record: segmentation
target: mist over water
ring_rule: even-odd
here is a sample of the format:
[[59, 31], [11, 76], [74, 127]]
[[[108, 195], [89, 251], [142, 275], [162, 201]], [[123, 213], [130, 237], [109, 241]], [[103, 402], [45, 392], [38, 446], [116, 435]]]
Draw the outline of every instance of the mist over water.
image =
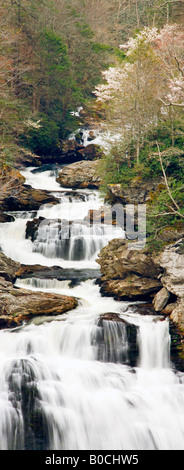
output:
[[[67, 247], [63, 242], [63, 227], [55, 222], [50, 225], [46, 223], [38, 229], [34, 242], [25, 238], [26, 222], [32, 218], [32, 214], [14, 214], [15, 222], [0, 224], [0, 244], [5, 254], [24, 264], [41, 264], [47, 266], [57, 265], [69, 270], [94, 269], [94, 277], [71, 284], [70, 278], [62, 279], [43, 279], [36, 277], [16, 280], [16, 286], [36, 291], [51, 292], [75, 296], [78, 300], [78, 307], [64, 315], [35, 318], [27, 324], [11, 330], [0, 330], [0, 449], [110, 450], [150, 450], [154, 449], [173, 450], [184, 449], [184, 374], [176, 372], [170, 358], [170, 344], [169, 321], [148, 315], [140, 316], [131, 306], [129, 302], [119, 302], [110, 297], [102, 297], [95, 276], [98, 265], [95, 260], [98, 252], [114, 236], [124, 236], [123, 232], [110, 230], [108, 226], [96, 225], [92, 232], [90, 225], [75, 223], [78, 219], [83, 220], [91, 207], [101, 207], [102, 201], [97, 192], [86, 191], [82, 201], [74, 196], [69, 200], [66, 194], [60, 194], [58, 206], [40, 208], [36, 216], [48, 219], [63, 219], [72, 221], [72, 228]], [[55, 174], [44, 171], [39, 178], [43, 189], [55, 190]], [[24, 174], [35, 188], [39, 183], [36, 174], [27, 169]], [[105, 320], [102, 315], [109, 312], [117, 314], [122, 321]]]

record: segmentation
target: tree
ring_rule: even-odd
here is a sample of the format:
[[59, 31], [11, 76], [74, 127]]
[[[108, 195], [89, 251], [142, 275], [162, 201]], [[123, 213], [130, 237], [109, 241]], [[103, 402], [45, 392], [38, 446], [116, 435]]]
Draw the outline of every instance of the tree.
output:
[[165, 77], [162, 70], [160, 60], [156, 55], [150, 43], [155, 37], [157, 30], [145, 28], [142, 32], [138, 34], [135, 38], [131, 38], [125, 45], [121, 46], [126, 52], [127, 60], [123, 61], [120, 66], [112, 67], [103, 74], [107, 82], [96, 87], [95, 94], [98, 100], [106, 103], [106, 115], [111, 122], [113, 122], [115, 128], [121, 132], [123, 139], [136, 142], [137, 163], [139, 163], [140, 148], [148, 131], [157, 121], [161, 112], [161, 105], [158, 98], [163, 96], [165, 85]]

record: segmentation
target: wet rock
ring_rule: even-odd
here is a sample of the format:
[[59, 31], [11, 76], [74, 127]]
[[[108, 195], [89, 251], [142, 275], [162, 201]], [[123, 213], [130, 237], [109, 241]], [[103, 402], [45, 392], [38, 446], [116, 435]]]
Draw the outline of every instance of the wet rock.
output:
[[83, 189], [88, 188], [99, 188], [100, 182], [100, 178], [98, 174], [98, 159], [93, 161], [83, 161], [74, 163], [63, 168], [63, 170], [59, 172], [59, 177], [58, 175], [57, 182], [62, 186], [76, 189], [79, 188]]
[[172, 321], [170, 317], [169, 326], [171, 340], [170, 357], [170, 358], [173, 365], [175, 369], [184, 372], [184, 333], [179, 327], [177, 323]]
[[[80, 133], [75, 136], [75, 139], [71, 139], [62, 141], [60, 150], [60, 154], [57, 158], [57, 162], [63, 164], [69, 164], [82, 161], [85, 160], [93, 160], [98, 158], [101, 157], [101, 150], [99, 146], [95, 144], [91, 143], [90, 143], [86, 146], [83, 145], [82, 138], [82, 132], [78, 132]], [[93, 134], [91, 131], [91, 135], [89, 132], [89, 142], [94, 139], [91, 138]]]
[[103, 321], [112, 321], [125, 323], [124, 319], [120, 318], [118, 314], [116, 313], [111, 312], [107, 312], [107, 313], [100, 315], [100, 316], [97, 323], [98, 326], [102, 326], [103, 325]]
[[112, 296], [119, 300], [140, 300], [147, 299], [154, 296], [152, 295], [157, 292], [162, 286], [161, 282], [160, 282], [155, 279], [146, 278], [137, 276], [133, 274], [128, 276], [124, 279], [111, 280], [102, 282], [100, 290], [101, 294], [108, 296]]
[[74, 139], [69, 139], [71, 140], [66, 140], [62, 141], [61, 146], [61, 153], [59, 158], [58, 159], [59, 162], [65, 164], [77, 162], [81, 160], [82, 158], [83, 157], [79, 154], [79, 150], [82, 148], [82, 144], [81, 144]]
[[3, 199], [2, 205], [3, 209], [7, 211], [22, 211], [26, 210], [31, 211], [38, 210], [41, 205], [48, 204], [58, 204], [58, 199], [48, 191], [35, 189], [28, 185], [23, 185], [19, 189], [18, 194], [11, 194]]
[[141, 315], [155, 315], [156, 313], [152, 303], [142, 302], [144, 303], [139, 303], [135, 302], [137, 303], [131, 304], [129, 305], [128, 310], [130, 310], [130, 312], [135, 313]]
[[10, 222], [14, 221], [14, 217], [13, 216], [8, 214], [4, 212], [0, 212], [0, 223], [3, 223]]
[[68, 280], [72, 282], [71, 287], [83, 281], [90, 279], [95, 279], [100, 277], [100, 271], [97, 269], [67, 269], [56, 266], [49, 267], [40, 265], [20, 265], [20, 266], [16, 273], [16, 277], [22, 279], [28, 278], [47, 279], [56, 279], [60, 281], [64, 280]]
[[129, 365], [132, 367], [136, 367], [139, 351], [138, 352], [137, 335], [137, 327], [119, 316], [117, 313], [109, 312], [101, 315], [100, 316], [97, 323], [97, 328], [94, 333], [93, 340], [94, 345], [96, 345], [97, 353], [98, 360], [108, 362], [118, 362]]
[[30, 290], [16, 288], [11, 282], [7, 281], [4, 278], [0, 278], [0, 323], [1, 327], [9, 327], [21, 325], [23, 322], [28, 321], [35, 316], [52, 315], [59, 315], [77, 307], [78, 302], [74, 297], [40, 292], [34, 292]]
[[26, 227], [25, 238], [27, 239], [31, 239], [33, 243], [36, 237], [36, 234], [40, 225], [45, 219], [42, 217], [38, 217], [40, 218], [35, 218], [31, 220], [26, 223]]
[[[1, 213], [8, 211], [38, 210], [41, 205], [50, 203], [54, 204], [58, 203], [58, 199], [47, 191], [43, 190], [35, 189], [25, 183], [25, 179], [18, 170], [7, 166], [4, 172], [0, 168], [1, 186], [0, 203]], [[5, 217], [2, 214], [1, 217]]]

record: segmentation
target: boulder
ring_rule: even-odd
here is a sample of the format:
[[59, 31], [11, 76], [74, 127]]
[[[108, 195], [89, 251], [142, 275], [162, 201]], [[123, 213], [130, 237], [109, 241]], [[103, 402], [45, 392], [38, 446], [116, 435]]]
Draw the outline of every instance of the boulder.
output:
[[20, 268], [21, 264], [12, 260], [4, 255], [6, 254], [0, 253], [0, 277], [6, 279], [4, 280], [14, 282], [17, 276], [17, 272]]
[[26, 224], [25, 238], [27, 239], [31, 239], [31, 240], [33, 243], [36, 238], [36, 235], [40, 224], [44, 221], [47, 220], [42, 217], [38, 217], [40, 218], [35, 218], [31, 220], [28, 220]]
[[[60, 155], [58, 155], [56, 160], [58, 163], [65, 164], [83, 161], [84, 160], [93, 160], [98, 158], [101, 157], [101, 150], [99, 146], [90, 142], [92, 138], [93, 133], [91, 133], [89, 139], [89, 144], [87, 145], [83, 145], [82, 138], [82, 132], [79, 132], [79, 134], [76, 134], [75, 139], [71, 139], [62, 141], [60, 151]], [[54, 158], [52, 158], [52, 161], [54, 161]]]
[[2, 206], [3, 210], [8, 211], [21, 211], [26, 210], [31, 211], [38, 210], [41, 205], [48, 204], [58, 204], [58, 199], [47, 190], [43, 190], [35, 189], [28, 185], [22, 185], [16, 194], [10, 193], [7, 197], [6, 195], [2, 202]]
[[174, 307], [170, 316], [171, 319], [175, 324], [179, 325], [180, 330], [184, 333], [184, 297], [183, 299], [177, 302]]
[[5, 212], [0, 212], [0, 223], [2, 223], [11, 222], [15, 220], [13, 216], [10, 215]]
[[164, 286], [155, 296], [153, 301], [153, 305], [156, 312], [161, 312], [167, 304], [170, 297], [170, 293]]
[[161, 254], [159, 260], [160, 265], [164, 271], [164, 272], [161, 278], [161, 281], [164, 287], [170, 292], [180, 299], [184, 299], [184, 238], [183, 238], [172, 244], [167, 246]]
[[18, 170], [8, 166], [4, 170], [0, 169], [1, 190], [0, 193], [1, 221], [8, 221], [6, 216], [3, 213], [6, 211], [38, 210], [41, 205], [50, 203], [54, 204], [58, 203], [58, 199], [48, 191], [44, 190], [34, 189], [29, 185], [25, 184], [25, 179]]
[[135, 301], [147, 299], [153, 296], [153, 294], [159, 290], [162, 286], [161, 282], [160, 282], [155, 279], [150, 279], [134, 275], [130, 275], [123, 279], [111, 280], [103, 282], [100, 289], [102, 295], [111, 296], [115, 297], [115, 299], [120, 300], [133, 300]]
[[95, 279], [99, 278], [100, 274], [99, 269], [89, 269], [83, 268], [85, 269], [64, 268], [57, 266], [52, 266], [50, 267], [36, 264], [38, 265], [20, 265], [16, 273], [16, 277], [20, 279], [35, 278], [40, 279], [56, 279], [60, 281], [67, 280], [71, 281], [71, 287], [83, 281], [91, 279]]
[[[31, 276], [37, 268], [39, 273], [44, 273], [44, 269], [50, 269], [39, 266], [31, 266], [29, 267], [23, 266], [19, 263], [14, 261], [7, 257], [2, 253], [0, 253], [0, 328], [13, 327], [22, 324], [22, 322], [30, 320], [33, 316], [52, 315], [56, 315], [64, 313], [76, 307], [78, 303], [74, 297], [63, 295], [46, 293], [24, 289], [21, 289], [14, 286], [14, 283], [18, 276], [30, 272]], [[52, 268], [50, 268], [51, 272], [50, 275], [52, 278]]]
[[138, 250], [128, 249], [128, 240], [121, 238], [111, 240], [100, 252], [98, 256], [97, 262], [101, 267], [102, 276], [102, 280], [115, 279], [119, 278], [120, 279], [125, 278], [128, 274], [133, 274], [149, 278], [157, 279], [161, 272], [163, 271], [158, 264], [154, 258], [149, 254], [144, 253], [143, 250]]
[[100, 265], [101, 273], [101, 277], [100, 281], [101, 291], [102, 295], [111, 295], [119, 299], [125, 299], [138, 300], [147, 299], [152, 296], [162, 288], [162, 284], [159, 278], [162, 271], [158, 264], [151, 255], [145, 253], [141, 250], [128, 250], [128, 240], [119, 238], [121, 239], [112, 239], [100, 252], [96, 261]]
[[29, 320], [35, 316], [59, 315], [77, 307], [78, 301], [73, 297], [63, 295], [40, 292], [34, 292], [30, 290], [16, 288], [10, 281], [6, 281], [4, 277], [0, 277], [0, 327], [3, 328], [12, 327], [20, 325], [24, 322]]
[[58, 176], [57, 181], [62, 187], [67, 187], [76, 189], [79, 188], [83, 189], [88, 188], [99, 188], [100, 182], [100, 178], [98, 174], [98, 160], [90, 161], [85, 160], [80, 162], [74, 163], [65, 167], [60, 171]]
[[125, 324], [126, 323], [125, 320], [120, 317], [117, 313], [111, 312], [106, 312], [108, 313], [101, 314], [97, 322], [98, 327], [99, 326], [103, 326], [103, 321], [109, 321], [120, 322]]
[[93, 334], [93, 339], [97, 352], [97, 356], [98, 360], [103, 361], [118, 362], [127, 364], [134, 368], [137, 364], [138, 354], [139, 354], [137, 340], [137, 329], [136, 325], [130, 323], [124, 319], [120, 317], [117, 313], [110, 312], [100, 315], [97, 323], [96, 338], [95, 335], [95, 330]]
[[124, 204], [142, 204], [151, 202], [154, 195], [158, 191], [163, 188], [163, 184], [159, 181], [154, 182], [150, 180], [145, 182], [138, 178], [134, 178], [136, 179], [132, 179], [128, 186], [123, 187], [123, 184], [108, 184], [108, 190], [106, 196], [106, 200], [113, 204], [119, 203]]

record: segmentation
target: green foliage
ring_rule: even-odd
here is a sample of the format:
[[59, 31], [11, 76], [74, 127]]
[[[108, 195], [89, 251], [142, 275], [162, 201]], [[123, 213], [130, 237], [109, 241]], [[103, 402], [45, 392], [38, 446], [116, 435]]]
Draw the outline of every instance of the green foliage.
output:
[[[184, 207], [183, 203], [184, 199], [184, 171], [183, 173], [183, 182], [177, 179], [172, 178], [168, 178], [168, 182], [171, 193], [173, 200], [171, 198], [166, 187], [164, 185], [160, 185], [160, 188], [152, 195], [152, 199], [148, 205], [147, 212], [147, 240], [146, 247], [149, 252], [153, 252], [160, 251], [164, 245], [168, 244], [169, 236], [167, 241], [167, 232], [172, 231], [179, 231], [184, 230]], [[166, 231], [166, 236], [162, 236], [162, 231]], [[177, 209], [176, 204], [177, 204], [179, 209]], [[174, 199], [175, 203], [172, 203]]]
[[69, 68], [70, 62], [68, 56], [67, 46], [61, 37], [50, 30], [46, 30], [42, 31], [40, 38], [40, 43], [41, 47], [40, 54], [44, 62], [44, 66], [49, 74], [61, 72]]
[[99, 42], [95, 42], [91, 44], [92, 48], [92, 49], [95, 53], [100, 54], [105, 51], [111, 52], [112, 51], [112, 47], [106, 44], [98, 43]]
[[53, 121], [48, 119], [47, 116], [43, 116], [42, 120], [40, 122], [40, 127], [36, 128], [37, 127], [30, 127], [26, 135], [22, 139], [21, 143], [30, 148], [33, 152], [38, 153], [41, 155], [56, 154], [59, 149], [59, 128], [57, 124]]

